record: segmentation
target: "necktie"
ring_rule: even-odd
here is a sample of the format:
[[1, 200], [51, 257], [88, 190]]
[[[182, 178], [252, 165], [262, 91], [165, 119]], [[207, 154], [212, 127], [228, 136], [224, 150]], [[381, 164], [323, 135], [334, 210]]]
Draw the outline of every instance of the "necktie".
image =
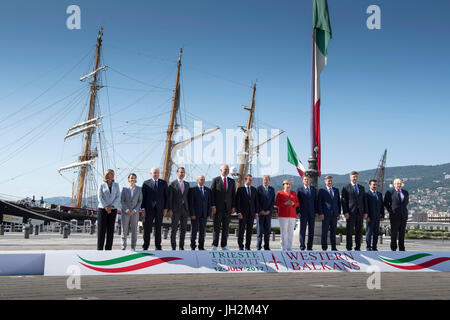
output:
[[401, 193], [401, 191], [397, 191], [398, 193], [398, 198], [400, 202], [402, 202]]
[[247, 193], [250, 198], [251, 196], [250, 189], [247, 185]]
[[158, 184], [156, 179], [154, 182], [154, 190], [157, 191], [158, 189]]
[[204, 199], [204, 191], [203, 187], [201, 187], [202, 196]]
[[353, 187], [355, 192], [358, 197], [359, 194], [359, 190], [357, 185], [355, 184]]
[[184, 192], [184, 185], [183, 181], [180, 181], [180, 188], [182, 195]]
[[227, 192], [227, 178], [225, 177], [223, 181], [224, 185], [225, 192]]
[[307, 187], [307, 195], [310, 196], [310, 189], [311, 188]]
[[378, 196], [376, 192], [373, 192], [373, 194], [376, 198], [378, 201]]
[[333, 195], [333, 191], [331, 187], [329, 190], [329, 191], [331, 198], [335, 197]]

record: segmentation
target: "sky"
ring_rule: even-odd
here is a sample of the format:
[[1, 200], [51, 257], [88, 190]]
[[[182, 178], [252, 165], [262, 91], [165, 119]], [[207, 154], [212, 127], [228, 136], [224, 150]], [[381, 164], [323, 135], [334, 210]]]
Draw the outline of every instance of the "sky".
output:
[[[29, 1], [19, 0], [2, 3], [0, 13], [0, 38], [2, 42], [0, 57], [0, 197], [51, 196], [71, 196], [74, 172], [57, 173], [59, 167], [75, 162], [81, 150], [81, 137], [64, 140], [67, 129], [84, 119], [89, 90], [87, 82], [78, 79], [91, 71], [98, 28], [103, 25], [103, 64], [110, 66], [102, 75], [105, 88], [100, 90], [98, 100], [103, 118], [102, 125], [110, 165], [118, 174], [119, 184], [126, 185], [126, 175], [131, 171], [138, 173], [138, 183], [149, 178], [150, 167], [162, 166], [163, 142], [169, 116], [179, 50], [183, 48], [181, 83], [181, 126], [193, 129], [193, 120], [202, 120], [203, 130], [219, 127], [224, 140], [227, 131], [246, 125], [248, 114], [241, 106], [250, 105], [253, 83], [257, 83], [255, 127], [260, 130], [280, 129], [287, 132], [267, 150], [278, 158], [270, 174], [296, 174], [295, 168], [286, 161], [286, 135], [290, 139], [301, 161], [306, 165], [310, 152], [310, 136], [312, 0], [242, 0], [220, 1], [211, 0], [119, 1]], [[333, 37], [328, 48], [328, 63], [321, 76], [322, 172], [338, 174], [375, 168], [384, 150], [388, 149], [387, 166], [434, 165], [450, 162], [449, 104], [450, 44], [447, 40], [450, 29], [450, 3], [446, 1], [328, 0]], [[81, 12], [81, 29], [69, 30], [65, 24], [70, 15], [65, 10], [71, 5], [79, 5]], [[381, 8], [381, 29], [369, 30], [365, 24], [370, 15], [365, 11], [372, 4]], [[213, 165], [199, 165], [190, 174], [191, 179], [200, 173], [206, 173], [207, 179], [218, 175], [218, 164], [226, 161], [227, 150], [223, 147], [224, 159]], [[267, 170], [260, 165], [253, 174], [260, 177]], [[97, 171], [100, 179], [102, 167], [98, 164]], [[208, 141], [204, 140], [203, 147], [207, 149]]]

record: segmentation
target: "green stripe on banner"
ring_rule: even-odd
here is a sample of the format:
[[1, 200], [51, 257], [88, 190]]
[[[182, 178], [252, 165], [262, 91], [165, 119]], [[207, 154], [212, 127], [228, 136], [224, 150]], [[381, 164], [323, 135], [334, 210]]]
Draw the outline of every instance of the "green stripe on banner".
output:
[[144, 257], [153, 256], [153, 254], [147, 253], [137, 253], [130, 255], [126, 256], [108, 260], [98, 261], [91, 261], [81, 258], [78, 254], [79, 259], [80, 259], [86, 263], [93, 265], [102, 266], [112, 265], [129, 261], [137, 259]]
[[413, 255], [400, 259], [389, 259], [379, 256], [382, 260], [393, 263], [405, 263], [413, 261], [427, 256], [429, 256], [432, 254], [422, 253], [421, 254], [417, 254]]

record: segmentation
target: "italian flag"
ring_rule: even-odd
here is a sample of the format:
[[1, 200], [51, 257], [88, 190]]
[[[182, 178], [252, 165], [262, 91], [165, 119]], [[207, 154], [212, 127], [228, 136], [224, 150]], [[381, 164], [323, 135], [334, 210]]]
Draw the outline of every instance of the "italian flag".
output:
[[287, 146], [288, 158], [288, 162], [294, 165], [296, 168], [300, 176], [303, 177], [304, 173], [306, 172], [305, 168], [302, 163], [298, 158], [296, 153], [292, 146], [288, 137], [287, 138]]
[[312, 65], [312, 101], [311, 124], [312, 150], [312, 156], [316, 152], [318, 167], [318, 174], [321, 175], [321, 153], [320, 130], [320, 108], [321, 104], [320, 87], [320, 75], [327, 62], [327, 50], [328, 44], [332, 37], [332, 33], [329, 16], [327, 0], [313, 0], [313, 52], [312, 56], [313, 60]]

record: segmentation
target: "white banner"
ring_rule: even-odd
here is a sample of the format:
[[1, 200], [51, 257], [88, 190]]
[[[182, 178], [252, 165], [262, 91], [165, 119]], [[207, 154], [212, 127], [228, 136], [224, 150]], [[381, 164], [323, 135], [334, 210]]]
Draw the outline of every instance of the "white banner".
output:
[[450, 272], [450, 252], [402, 252], [382, 251], [378, 252], [334, 251], [50, 251], [46, 253], [44, 275], [49, 276], [66, 276], [74, 266], [80, 267], [80, 275], [145, 274], [211, 273], [267, 273], [290, 272], [373, 272], [374, 270], [382, 272], [428, 272], [433, 271]]

